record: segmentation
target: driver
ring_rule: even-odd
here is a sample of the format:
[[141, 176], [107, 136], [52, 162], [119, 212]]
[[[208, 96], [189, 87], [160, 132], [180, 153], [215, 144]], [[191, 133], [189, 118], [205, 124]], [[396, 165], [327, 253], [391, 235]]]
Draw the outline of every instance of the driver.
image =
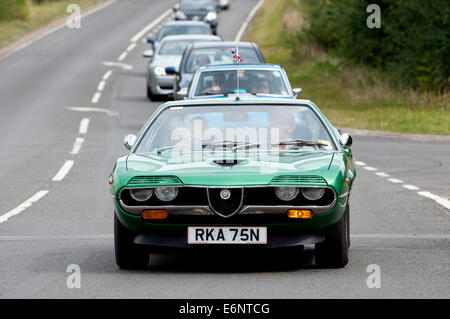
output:
[[202, 95], [209, 94], [223, 94], [225, 90], [225, 78], [224, 74], [216, 72], [215, 72], [213, 76], [211, 87], [206, 88], [202, 91]]

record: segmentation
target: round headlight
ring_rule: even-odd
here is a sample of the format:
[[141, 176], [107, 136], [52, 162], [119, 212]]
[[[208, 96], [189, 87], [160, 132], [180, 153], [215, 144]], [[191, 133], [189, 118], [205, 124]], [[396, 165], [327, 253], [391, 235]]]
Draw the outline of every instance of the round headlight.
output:
[[324, 195], [325, 191], [325, 189], [323, 188], [302, 188], [302, 193], [305, 198], [309, 200], [314, 201], [319, 199]]
[[130, 192], [131, 197], [135, 200], [141, 202], [146, 201], [151, 197], [153, 193], [153, 189], [149, 188], [143, 188], [141, 189], [131, 189]]
[[178, 188], [174, 187], [159, 187], [155, 189], [155, 193], [159, 200], [160, 199], [162, 201], [171, 201], [175, 199], [177, 197], [178, 193]]
[[300, 190], [296, 187], [276, 187], [275, 190], [275, 192], [278, 198], [284, 201], [288, 201], [292, 200], [298, 195], [299, 191]]

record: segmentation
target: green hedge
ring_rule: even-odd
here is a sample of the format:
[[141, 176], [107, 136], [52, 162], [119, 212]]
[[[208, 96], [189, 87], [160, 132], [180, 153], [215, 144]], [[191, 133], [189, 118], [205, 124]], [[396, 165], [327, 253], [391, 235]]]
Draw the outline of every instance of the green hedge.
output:
[[[449, 90], [450, 22], [450, 6], [448, 0], [379, 0], [375, 1], [359, 0], [304, 0], [310, 26], [307, 33], [326, 48], [356, 63], [364, 63], [390, 73], [395, 84], [423, 90]], [[377, 3], [381, 9], [381, 29], [369, 29], [366, 25], [366, 20], [370, 14], [365, 11], [370, 3]]]
[[30, 14], [28, 5], [27, 0], [0, 0], [0, 21], [9, 20], [13, 20], [17, 19], [24, 20], [28, 19]]

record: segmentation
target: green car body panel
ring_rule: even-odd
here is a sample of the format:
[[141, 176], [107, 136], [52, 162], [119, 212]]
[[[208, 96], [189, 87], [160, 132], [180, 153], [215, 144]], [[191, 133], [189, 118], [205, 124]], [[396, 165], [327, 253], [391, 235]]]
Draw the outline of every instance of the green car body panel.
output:
[[[346, 208], [351, 186], [356, 175], [351, 149], [342, 147], [339, 143], [339, 132], [325, 117], [312, 101], [304, 100], [270, 99], [240, 99], [230, 98], [217, 100], [212, 99], [169, 102], [162, 105], [157, 109], [144, 126], [135, 141], [139, 141], [155, 117], [165, 108], [194, 105], [235, 105], [239, 104], [262, 105], [305, 105], [313, 108], [328, 129], [336, 145], [337, 150], [326, 152], [300, 152], [296, 154], [279, 154], [275, 161], [269, 151], [255, 152], [245, 157], [242, 162], [226, 170], [214, 162], [217, 157], [199, 155], [197, 158], [180, 163], [171, 163], [164, 154], [139, 154], [133, 153], [133, 147], [128, 155], [120, 157], [116, 163], [110, 177], [111, 184], [110, 189], [114, 199], [114, 207], [118, 220], [128, 229], [138, 234], [156, 232], [162, 232], [167, 234], [185, 232], [188, 226], [210, 226], [206, 224], [197, 225], [197, 223], [169, 224], [144, 220], [141, 216], [126, 212], [121, 206], [118, 198], [121, 190], [126, 187], [181, 186], [217, 186], [221, 187], [244, 186], [277, 186], [275, 178], [281, 176], [312, 176], [320, 178], [299, 182], [297, 181], [285, 182], [281, 185], [329, 187], [334, 190], [336, 197], [335, 204], [329, 211], [313, 215], [313, 219], [267, 225], [254, 223], [250, 226], [265, 226], [276, 231], [291, 230], [300, 232], [319, 231], [331, 225], [336, 224], [342, 217]], [[137, 181], [129, 182], [135, 177], [141, 176], [163, 177], [162, 182], [155, 185]], [[239, 152], [229, 152], [226, 159], [241, 159]], [[225, 219], [219, 224], [210, 224], [223, 226], [240, 224], [230, 223]]]

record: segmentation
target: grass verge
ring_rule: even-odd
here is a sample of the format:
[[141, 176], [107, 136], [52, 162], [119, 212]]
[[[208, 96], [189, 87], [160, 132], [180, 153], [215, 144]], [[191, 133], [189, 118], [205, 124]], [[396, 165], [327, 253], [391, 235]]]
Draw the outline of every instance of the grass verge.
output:
[[30, 18], [26, 21], [16, 20], [4, 21], [0, 22], [0, 49], [17, 40], [21, 37], [50, 23], [65, 16], [69, 16], [69, 13], [66, 13], [67, 6], [70, 4], [78, 4], [82, 10], [97, 3], [105, 1], [105, 0], [63, 0], [59, 1], [54, 1], [44, 2], [38, 5], [30, 1], [29, 5], [30, 7]]
[[450, 135], [449, 94], [439, 95], [432, 93], [423, 93], [410, 90], [400, 90], [390, 87], [386, 76], [370, 68], [350, 64], [336, 56], [327, 53], [314, 43], [303, 30], [308, 29], [308, 22], [305, 18], [303, 5], [300, 0], [266, 0], [253, 20], [245, 35], [243, 40], [256, 42], [260, 47], [268, 63], [281, 64], [285, 69], [293, 87], [302, 87], [301, 98], [312, 100], [336, 126], [383, 131], [420, 134]]

